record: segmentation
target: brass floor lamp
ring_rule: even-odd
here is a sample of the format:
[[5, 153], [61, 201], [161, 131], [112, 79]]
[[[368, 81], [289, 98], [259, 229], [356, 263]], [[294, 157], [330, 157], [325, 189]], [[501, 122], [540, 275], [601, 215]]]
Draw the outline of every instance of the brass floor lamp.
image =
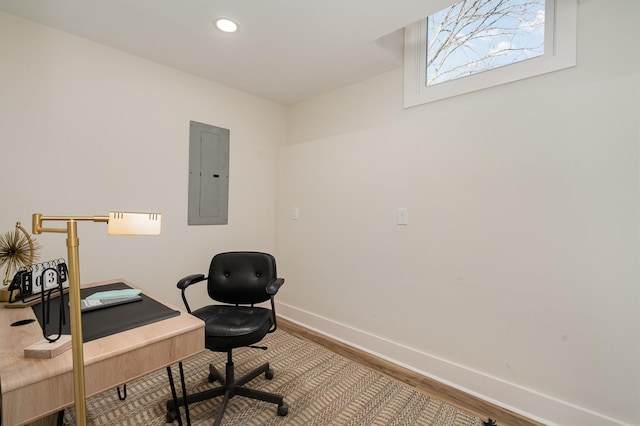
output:
[[[73, 216], [44, 216], [39, 213], [33, 214], [33, 234], [50, 233], [67, 233], [68, 264], [69, 276], [69, 296], [73, 363], [74, 395], [77, 425], [86, 426], [86, 409], [83, 348], [80, 290], [79, 248], [79, 240], [77, 234], [77, 221], [104, 222], [108, 224], [108, 235], [159, 235], [161, 227], [161, 215], [157, 213], [110, 212], [108, 216], [77, 217]], [[44, 228], [41, 224], [45, 221], [61, 221], [66, 222], [66, 228]]]

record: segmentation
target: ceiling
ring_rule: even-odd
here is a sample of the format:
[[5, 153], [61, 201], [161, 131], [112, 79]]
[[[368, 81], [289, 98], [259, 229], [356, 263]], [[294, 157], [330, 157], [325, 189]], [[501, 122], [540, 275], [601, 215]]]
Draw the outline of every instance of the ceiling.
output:
[[[239, 89], [284, 105], [290, 105], [337, 88], [360, 81], [401, 66], [402, 50], [402, 28], [438, 9], [451, 0], [161, 0], [0, 0], [0, 10], [163, 64]], [[222, 33], [214, 28], [213, 22], [216, 17], [230, 17], [240, 25], [236, 34]]]

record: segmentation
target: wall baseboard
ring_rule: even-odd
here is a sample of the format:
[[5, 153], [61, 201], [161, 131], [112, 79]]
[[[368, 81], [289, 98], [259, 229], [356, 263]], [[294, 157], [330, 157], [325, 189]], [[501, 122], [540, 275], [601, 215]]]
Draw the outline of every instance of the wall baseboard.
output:
[[544, 424], [550, 426], [565, 425], [602, 426], [607, 425], [630, 426], [619, 421], [537, 392], [422, 352], [300, 309], [278, 301], [278, 316], [283, 319], [282, 328], [328, 348], [344, 356], [375, 370], [406, 383], [434, 397], [485, 419], [489, 417], [497, 421], [499, 425], [519, 426]]

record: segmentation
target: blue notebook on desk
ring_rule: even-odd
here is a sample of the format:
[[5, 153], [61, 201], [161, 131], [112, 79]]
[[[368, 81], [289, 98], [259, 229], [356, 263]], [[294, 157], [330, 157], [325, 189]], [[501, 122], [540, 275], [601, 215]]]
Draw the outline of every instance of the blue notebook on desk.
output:
[[141, 301], [143, 300], [139, 294], [138, 296], [118, 298], [113, 298], [99, 299], [101, 298], [89, 299], [89, 298], [81, 300], [81, 313], [112, 307], [124, 304]]

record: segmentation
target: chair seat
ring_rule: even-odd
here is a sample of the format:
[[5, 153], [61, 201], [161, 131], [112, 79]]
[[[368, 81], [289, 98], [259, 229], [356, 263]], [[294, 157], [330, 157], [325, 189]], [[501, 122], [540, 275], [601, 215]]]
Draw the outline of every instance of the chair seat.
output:
[[210, 350], [224, 352], [234, 348], [255, 344], [264, 338], [273, 325], [272, 311], [268, 309], [259, 307], [220, 305], [210, 305], [193, 311], [192, 314], [205, 322], [205, 347]]

